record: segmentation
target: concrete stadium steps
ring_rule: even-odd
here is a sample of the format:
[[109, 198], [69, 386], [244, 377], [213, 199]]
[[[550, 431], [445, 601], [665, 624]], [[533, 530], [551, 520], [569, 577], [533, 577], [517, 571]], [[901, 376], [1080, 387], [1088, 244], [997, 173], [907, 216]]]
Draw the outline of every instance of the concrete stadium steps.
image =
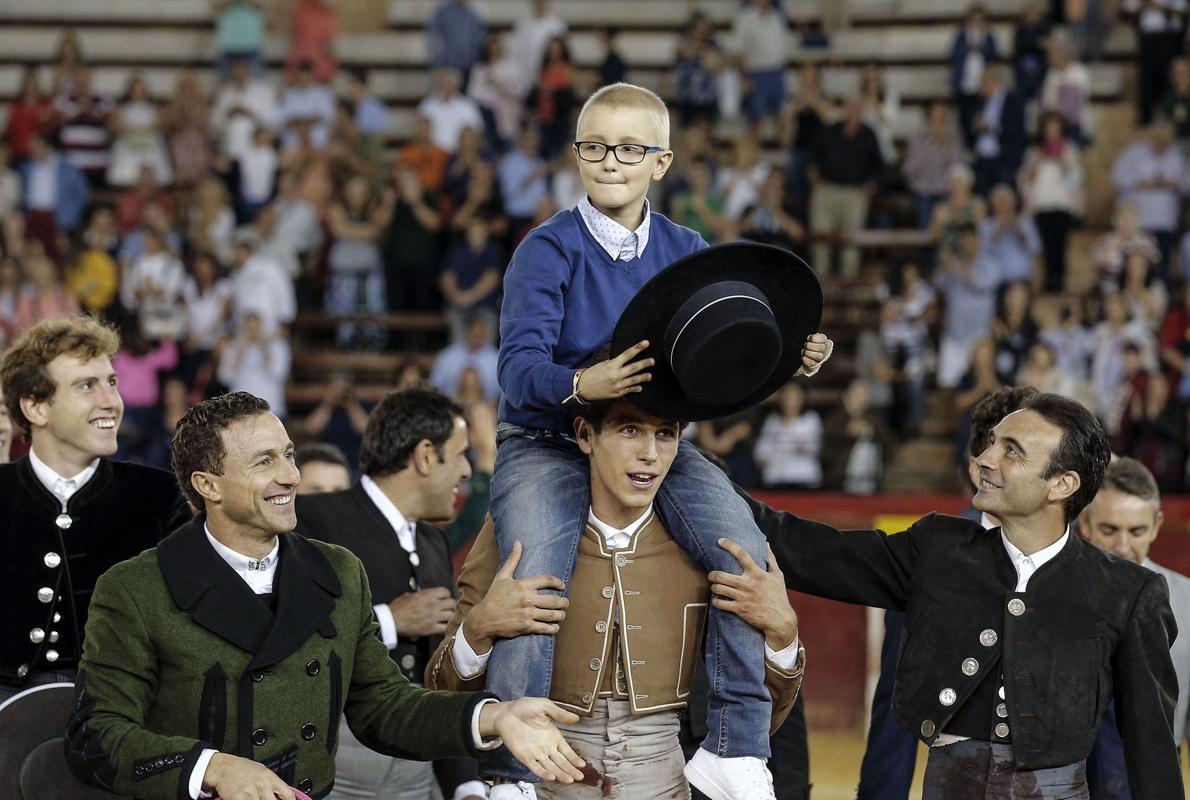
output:
[[953, 462], [953, 445], [947, 440], [924, 438], [904, 443], [897, 451], [893, 463], [886, 465], [883, 491], [896, 494], [919, 494], [930, 493], [945, 494], [957, 491], [960, 485], [960, 474]]

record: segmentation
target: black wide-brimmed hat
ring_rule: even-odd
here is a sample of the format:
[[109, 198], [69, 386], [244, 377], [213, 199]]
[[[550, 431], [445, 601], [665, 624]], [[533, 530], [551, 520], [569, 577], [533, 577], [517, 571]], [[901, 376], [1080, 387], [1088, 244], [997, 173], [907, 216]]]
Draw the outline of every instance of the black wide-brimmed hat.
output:
[[73, 701], [74, 687], [73, 683], [56, 683], [32, 687], [17, 694], [0, 704], [0, 783], [5, 788], [6, 796], [24, 800], [110, 800], [114, 795], [79, 783], [71, 774], [65, 760], [63, 739]]
[[626, 395], [633, 404], [654, 416], [685, 421], [704, 420], [736, 413], [765, 399], [791, 378], [799, 368], [804, 341], [820, 326], [823, 302], [821, 286], [812, 269], [802, 259], [788, 250], [758, 243], [736, 242], [709, 247], [676, 261], [657, 274], [637, 292], [620, 317], [610, 345], [613, 357], [643, 339], [651, 343], [641, 356], [655, 358], [651, 380], [643, 384], [641, 392]]

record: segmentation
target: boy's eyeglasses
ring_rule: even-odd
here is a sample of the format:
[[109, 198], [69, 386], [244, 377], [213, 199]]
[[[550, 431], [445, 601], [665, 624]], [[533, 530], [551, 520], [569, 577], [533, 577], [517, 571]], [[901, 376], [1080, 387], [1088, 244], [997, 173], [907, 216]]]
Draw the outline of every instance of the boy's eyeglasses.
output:
[[574, 143], [575, 149], [581, 159], [588, 162], [598, 163], [604, 160], [609, 150], [614, 151], [614, 156], [619, 163], [626, 165], [640, 164], [648, 153], [663, 152], [666, 148], [658, 146], [649, 146], [637, 144], [621, 144], [610, 146], [600, 142], [590, 141], [580, 141]]

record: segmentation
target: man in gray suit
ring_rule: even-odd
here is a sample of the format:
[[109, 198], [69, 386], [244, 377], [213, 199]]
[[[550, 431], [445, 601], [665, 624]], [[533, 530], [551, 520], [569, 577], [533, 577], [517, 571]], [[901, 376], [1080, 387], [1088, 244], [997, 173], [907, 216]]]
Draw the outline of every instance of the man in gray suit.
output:
[[[1177, 672], [1179, 694], [1173, 724], [1175, 740], [1180, 747], [1187, 734], [1187, 724], [1190, 713], [1190, 578], [1153, 562], [1147, 556], [1163, 522], [1158, 486], [1151, 472], [1140, 462], [1130, 458], [1118, 458], [1109, 465], [1100, 491], [1079, 517], [1079, 532], [1082, 537], [1106, 552], [1144, 566], [1163, 575], [1168, 583], [1170, 602], [1178, 628], [1178, 635], [1171, 647], [1171, 657]], [[1103, 720], [1094, 749], [1087, 763], [1088, 782], [1092, 800], [1128, 800], [1131, 796], [1124, 768], [1123, 747], [1116, 725], [1113, 706]]]

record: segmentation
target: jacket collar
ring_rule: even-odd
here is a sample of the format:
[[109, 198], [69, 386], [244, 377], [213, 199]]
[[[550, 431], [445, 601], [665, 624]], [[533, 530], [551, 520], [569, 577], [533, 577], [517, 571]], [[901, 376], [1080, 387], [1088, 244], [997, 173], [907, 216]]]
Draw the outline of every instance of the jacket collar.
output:
[[158, 561], [174, 603], [181, 609], [189, 611], [194, 622], [252, 655], [248, 670], [277, 664], [299, 649], [316, 630], [328, 638], [336, 634], [330, 615], [343, 588], [333, 568], [316, 546], [294, 534], [281, 534], [280, 565], [274, 587], [277, 600], [275, 612], [270, 611], [226, 562], [211, 548], [204, 531], [205, 517], [200, 515], [163, 540], [158, 547]]
[[[67, 505], [68, 512], [85, 505], [107, 488], [113, 478], [113, 467], [108, 458], [99, 458], [94, 474], [71, 497]], [[36, 502], [58, 513], [61, 509], [60, 500], [41, 482], [34, 469], [28, 453], [17, 462], [18, 475], [23, 486]]]

